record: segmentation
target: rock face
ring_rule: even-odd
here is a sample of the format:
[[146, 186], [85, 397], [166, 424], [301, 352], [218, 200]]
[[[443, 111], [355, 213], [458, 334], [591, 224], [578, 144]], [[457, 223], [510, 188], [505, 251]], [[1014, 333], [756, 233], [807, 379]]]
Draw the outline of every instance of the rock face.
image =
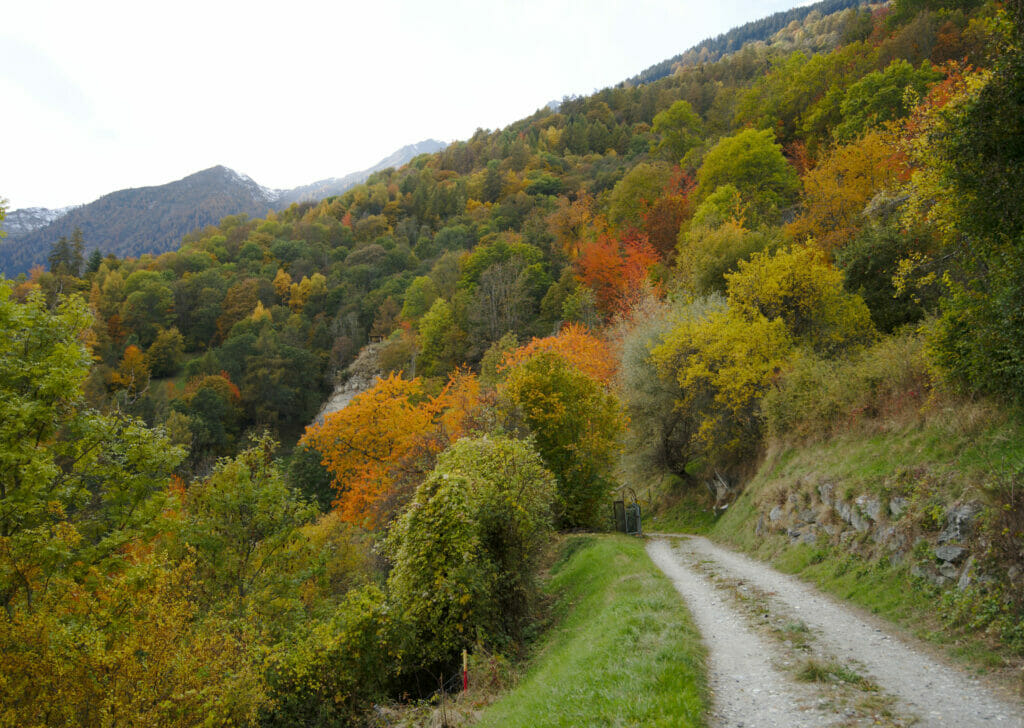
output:
[[912, 520], [910, 500], [899, 495], [886, 499], [876, 494], [863, 494], [850, 498], [841, 497], [835, 484], [826, 480], [815, 487], [788, 494], [784, 503], [775, 502], [762, 505], [755, 530], [760, 537], [775, 532], [785, 534], [792, 543], [814, 544], [824, 540], [850, 550], [871, 550], [875, 556], [883, 555], [894, 565], [913, 558], [910, 572], [939, 586], [955, 585], [962, 591], [974, 581], [975, 560], [970, 539], [982, 505], [974, 502], [961, 503], [949, 508], [942, 530], [937, 534], [918, 535], [918, 527]]
[[370, 344], [363, 348], [353, 363], [347, 368], [344, 380], [335, 386], [333, 393], [324, 404], [315, 419], [315, 424], [322, 424], [328, 414], [341, 410], [355, 397], [373, 387], [380, 377], [379, 353], [381, 348], [381, 344]]

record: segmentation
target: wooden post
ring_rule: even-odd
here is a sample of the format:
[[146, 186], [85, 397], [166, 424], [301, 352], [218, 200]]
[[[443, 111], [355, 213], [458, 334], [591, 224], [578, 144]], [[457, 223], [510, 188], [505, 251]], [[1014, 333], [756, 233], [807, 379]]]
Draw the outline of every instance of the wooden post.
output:
[[468, 688], [468, 655], [465, 649], [462, 651], [463, 665], [463, 689], [465, 692]]

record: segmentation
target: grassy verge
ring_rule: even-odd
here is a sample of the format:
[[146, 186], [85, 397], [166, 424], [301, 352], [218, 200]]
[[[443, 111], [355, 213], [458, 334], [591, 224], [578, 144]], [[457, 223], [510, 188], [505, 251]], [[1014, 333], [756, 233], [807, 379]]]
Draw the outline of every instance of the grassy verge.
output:
[[704, 490], [691, 489], [689, 490], [678, 490], [664, 497], [657, 510], [645, 517], [644, 531], [654, 533], [685, 533], [706, 534], [713, 528], [717, 517], [713, 509], [711, 500]]
[[553, 568], [549, 589], [557, 596], [555, 625], [542, 641], [528, 671], [517, 687], [485, 711], [477, 725], [506, 727], [607, 726], [703, 726], [707, 698], [703, 646], [679, 596], [664, 575], [650, 562], [640, 540], [613, 536], [577, 536], [566, 539], [562, 556]]

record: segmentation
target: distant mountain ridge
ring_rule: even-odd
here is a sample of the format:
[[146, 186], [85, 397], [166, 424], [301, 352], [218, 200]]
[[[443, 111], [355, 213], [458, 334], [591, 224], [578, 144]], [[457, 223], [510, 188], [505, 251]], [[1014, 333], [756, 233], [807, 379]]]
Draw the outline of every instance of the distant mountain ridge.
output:
[[391, 167], [400, 167], [421, 154], [429, 154], [444, 150], [448, 144], [437, 140], [429, 139], [403, 147], [368, 169], [346, 175], [340, 178], [329, 178], [288, 190], [280, 191], [278, 210], [296, 202], [317, 201], [343, 192], [365, 181], [372, 173]]
[[0, 273], [12, 277], [37, 265], [45, 265], [51, 247], [61, 236], [70, 238], [76, 227], [81, 229], [87, 253], [98, 248], [104, 255], [112, 253], [120, 257], [162, 253], [179, 248], [183, 236], [193, 230], [217, 223], [227, 215], [265, 216], [268, 211], [283, 209], [296, 202], [315, 201], [341, 193], [364, 181], [375, 171], [403, 165], [420, 154], [437, 152], [445, 148], [445, 143], [431, 139], [403, 147], [368, 169], [337, 178], [330, 178], [288, 190], [271, 189], [260, 185], [249, 177], [223, 166], [216, 166], [163, 185], [127, 189], [109, 193], [88, 204], [55, 210], [43, 208], [27, 208], [11, 211], [2, 224], [8, 236], [0, 241]]

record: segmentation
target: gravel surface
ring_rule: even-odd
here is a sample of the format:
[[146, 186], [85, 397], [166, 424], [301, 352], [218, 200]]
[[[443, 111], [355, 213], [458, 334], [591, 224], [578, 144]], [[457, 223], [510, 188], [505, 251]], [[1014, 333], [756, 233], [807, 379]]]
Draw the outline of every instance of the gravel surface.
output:
[[[927, 651], [908, 642], [793, 577], [779, 573], [767, 565], [721, 547], [699, 536], [676, 539], [654, 538], [647, 547], [652, 559], [673, 581], [690, 608], [708, 646], [710, 682], [714, 693], [713, 725], [728, 727], [829, 725], [1004, 726], [1024, 727], [1024, 711], [1019, 700], [993, 692], [973, 677], [935, 659]], [[794, 677], [801, 660], [806, 656], [850, 668], [851, 674], [863, 676], [865, 695], [851, 697], [850, 686], [838, 679], [845, 691], [841, 696], [835, 685], [798, 683]], [[789, 640], [773, 643], [759, 623], [767, 625], [787, 619], [806, 626], [810, 645], [793, 645]]]
[[747, 625], [744, 615], [729, 603], [727, 595], [721, 593], [702, 572], [681, 561], [667, 541], [659, 539], [648, 543], [647, 550], [654, 563], [668, 575], [686, 602], [708, 648], [709, 685], [713, 696], [712, 719], [715, 725], [742, 728], [809, 727], [827, 725], [830, 721], [821, 714], [807, 712], [816, 697], [807, 686], [797, 685], [772, 664], [769, 658], [771, 651], [765, 639]]

